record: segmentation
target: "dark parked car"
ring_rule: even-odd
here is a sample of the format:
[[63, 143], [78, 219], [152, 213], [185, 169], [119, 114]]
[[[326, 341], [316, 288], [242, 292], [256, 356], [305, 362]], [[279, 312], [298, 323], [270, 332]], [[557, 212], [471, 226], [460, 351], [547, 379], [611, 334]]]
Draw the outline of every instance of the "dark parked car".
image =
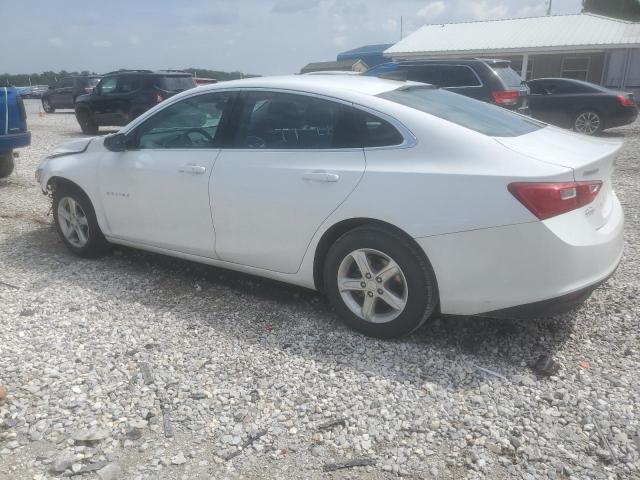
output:
[[51, 113], [58, 109], [73, 109], [76, 98], [80, 95], [90, 93], [100, 80], [101, 76], [70, 76], [63, 79], [50, 86], [41, 96], [42, 105], [45, 112]]
[[633, 94], [614, 91], [594, 84], [578, 80], [562, 78], [545, 78], [532, 80], [528, 82], [531, 92], [529, 99], [530, 112], [532, 116], [543, 121], [565, 128], [571, 128], [578, 132], [590, 135], [596, 134], [605, 129], [624, 125], [634, 122], [638, 115], [638, 109]]
[[436, 59], [400, 62], [392, 62], [379, 65], [368, 70], [364, 75], [383, 77], [401, 76], [409, 80], [431, 84], [466, 96], [521, 112], [527, 113], [527, 98], [529, 90], [518, 73], [511, 68], [509, 61], [494, 59], [480, 59], [460, 58], [458, 59]]
[[76, 100], [75, 109], [76, 117], [84, 133], [95, 135], [100, 126], [123, 126], [152, 107], [175, 94], [196, 86], [194, 79], [190, 73], [175, 71], [120, 70], [105, 75], [90, 94], [79, 96]]
[[16, 87], [6, 87], [0, 87], [0, 179], [9, 176], [12, 172], [14, 168], [14, 154], [13, 149], [28, 146], [31, 140], [31, 135], [27, 128], [26, 115], [24, 105]]

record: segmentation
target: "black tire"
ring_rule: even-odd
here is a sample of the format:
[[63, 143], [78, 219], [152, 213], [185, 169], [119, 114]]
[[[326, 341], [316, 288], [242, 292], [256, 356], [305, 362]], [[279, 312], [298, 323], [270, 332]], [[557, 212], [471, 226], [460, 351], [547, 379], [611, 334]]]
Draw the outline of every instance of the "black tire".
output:
[[605, 127], [604, 118], [600, 112], [591, 109], [579, 112], [573, 119], [572, 127], [574, 131], [590, 136], [599, 134]]
[[55, 108], [53, 108], [48, 98], [44, 98], [41, 100], [43, 109], [46, 113], [53, 113], [55, 112]]
[[99, 126], [96, 124], [88, 110], [83, 108], [76, 110], [76, 118], [82, 130], [82, 132], [88, 135], [97, 135], [99, 131]]
[[9, 176], [13, 172], [15, 164], [14, 162], [13, 151], [8, 152], [0, 153], [0, 178], [4, 178]]
[[[109, 244], [104, 237], [98, 224], [93, 206], [86, 194], [76, 187], [63, 184], [56, 186], [53, 195], [53, 205], [52, 207], [55, 225], [60, 237], [70, 251], [81, 257], [88, 258], [95, 258], [103, 255], [107, 252]], [[65, 236], [59, 215], [59, 206], [61, 201], [67, 197], [73, 199], [80, 208], [88, 223], [86, 233], [87, 240], [85, 244], [81, 246], [75, 245]]]
[[[344, 323], [355, 330], [368, 336], [380, 338], [393, 338], [409, 334], [424, 324], [437, 308], [439, 299], [436, 279], [431, 266], [419, 247], [399, 233], [382, 226], [373, 225], [359, 227], [344, 234], [329, 248], [324, 267], [324, 284], [331, 304]], [[384, 323], [373, 323], [355, 314], [342, 297], [338, 285], [338, 275], [341, 264], [353, 251], [364, 249], [380, 252], [392, 259], [400, 268], [407, 285], [407, 294], [405, 307], [398, 316]], [[362, 299], [367, 294], [374, 296], [373, 292], [362, 292]], [[374, 310], [379, 308], [379, 300], [376, 298]]]

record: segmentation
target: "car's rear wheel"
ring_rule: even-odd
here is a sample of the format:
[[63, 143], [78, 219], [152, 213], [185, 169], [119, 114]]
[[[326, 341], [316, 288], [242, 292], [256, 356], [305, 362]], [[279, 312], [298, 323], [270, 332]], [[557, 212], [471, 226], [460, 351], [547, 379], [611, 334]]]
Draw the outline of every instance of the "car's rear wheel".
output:
[[391, 338], [409, 334], [423, 324], [435, 310], [438, 302], [437, 285], [431, 266], [416, 245], [391, 229], [375, 226], [365, 226], [353, 230], [340, 237], [329, 250], [325, 264], [324, 278], [327, 292], [334, 309], [348, 326], [366, 335], [382, 338]]
[[94, 121], [89, 112], [85, 109], [80, 109], [76, 111], [76, 117], [79, 124], [81, 128], [83, 133], [90, 135], [94, 135], [98, 134], [99, 128], [97, 124]]
[[42, 100], [42, 104], [43, 110], [47, 113], [53, 113], [55, 112], [55, 108], [53, 108], [48, 98], [43, 98]]
[[588, 110], [579, 113], [574, 119], [573, 128], [576, 132], [588, 135], [594, 135], [602, 131], [604, 127], [603, 117], [597, 112], [592, 110]]
[[56, 227], [61, 238], [67, 247], [76, 255], [87, 258], [97, 257], [105, 253], [108, 245], [98, 225], [94, 209], [88, 197], [80, 189], [67, 185], [61, 185], [55, 188], [53, 196], [53, 214]]
[[0, 178], [4, 178], [9, 176], [13, 172], [14, 166], [14, 159], [12, 150], [7, 152], [0, 153]]

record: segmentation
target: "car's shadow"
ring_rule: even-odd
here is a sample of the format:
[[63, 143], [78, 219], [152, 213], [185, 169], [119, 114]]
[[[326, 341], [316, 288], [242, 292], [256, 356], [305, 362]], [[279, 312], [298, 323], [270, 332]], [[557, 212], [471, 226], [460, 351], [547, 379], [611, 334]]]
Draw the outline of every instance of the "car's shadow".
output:
[[[421, 384], [427, 380], [450, 389], [467, 389], [497, 378], [479, 368], [484, 368], [506, 376], [531, 373], [528, 365], [541, 355], [553, 355], [567, 341], [573, 330], [576, 312], [550, 318], [535, 320], [502, 320], [472, 317], [439, 317], [408, 337], [387, 341], [368, 338], [351, 331], [340, 323], [321, 294], [278, 282], [137, 250], [117, 247], [108, 257], [96, 260], [79, 259], [68, 252], [51, 225], [34, 224], [25, 234], [6, 238], [2, 243], [10, 242], [13, 254], [2, 261], [17, 271], [26, 271], [28, 278], [41, 278], [28, 288], [60, 282], [71, 292], [73, 287], [93, 289], [98, 297], [126, 277], [119, 301], [139, 303], [159, 312], [174, 312], [177, 318], [182, 318], [191, 305], [198, 305], [185, 321], [186, 328], [210, 328], [246, 341], [260, 343], [323, 364], [340, 364], [360, 371], [389, 377], [393, 381]], [[232, 315], [236, 322], [223, 321], [226, 315]], [[389, 366], [389, 357], [394, 357], [393, 368]], [[150, 289], [164, 294], [149, 294]]]

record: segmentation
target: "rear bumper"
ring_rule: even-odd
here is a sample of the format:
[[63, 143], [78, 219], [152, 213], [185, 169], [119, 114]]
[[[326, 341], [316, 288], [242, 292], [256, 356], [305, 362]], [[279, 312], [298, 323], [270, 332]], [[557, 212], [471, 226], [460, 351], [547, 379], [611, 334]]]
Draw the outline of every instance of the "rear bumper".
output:
[[15, 134], [3, 135], [0, 134], [0, 152], [3, 152], [11, 150], [22, 147], [29, 146], [31, 142], [31, 133], [28, 131], [24, 132]]
[[634, 106], [635, 107], [628, 107], [617, 113], [612, 115], [607, 119], [606, 126], [608, 128], [623, 126], [632, 123], [637, 119], [638, 115], [638, 108]]
[[605, 279], [575, 292], [550, 299], [484, 313], [476, 315], [482, 317], [512, 319], [533, 319], [543, 317], [547, 317], [567, 312], [576, 308], [586, 301], [589, 298], [593, 291], [606, 281]]
[[542, 222], [534, 222], [416, 239], [430, 260], [438, 282], [442, 314], [469, 315], [487, 314], [515, 307], [532, 310], [544, 309], [543, 302], [560, 304], [578, 301], [615, 271], [622, 255], [623, 245], [623, 213], [619, 202], [612, 192], [613, 208], [606, 224], [597, 230], [589, 225], [583, 208]]

